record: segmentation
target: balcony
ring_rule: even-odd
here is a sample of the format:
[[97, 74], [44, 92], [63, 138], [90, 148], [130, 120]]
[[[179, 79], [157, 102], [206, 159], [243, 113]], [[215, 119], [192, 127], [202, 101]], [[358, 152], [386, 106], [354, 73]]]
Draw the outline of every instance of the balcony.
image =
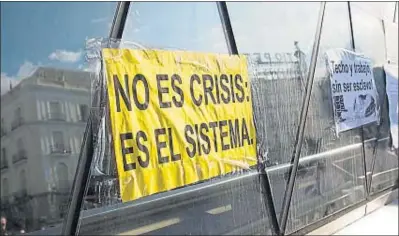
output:
[[89, 115], [87, 114], [88, 115], [83, 115], [79, 117], [78, 121], [81, 122], [85, 122], [83, 123], [87, 122]]
[[2, 126], [1, 129], [0, 134], [2, 138], [4, 136], [7, 135], [7, 132]]
[[22, 190], [21, 190], [14, 193], [14, 197], [16, 200], [20, 200], [24, 199], [28, 197], [28, 194], [26, 189]]
[[18, 154], [13, 155], [13, 158], [12, 159], [14, 164], [15, 164], [22, 161], [27, 160], [27, 157], [26, 150], [20, 150], [19, 149]]
[[51, 154], [69, 154], [71, 153], [71, 149], [67, 145], [61, 144], [55, 144], [57, 145], [51, 146]]
[[14, 130], [20, 126], [22, 126], [24, 123], [24, 119], [22, 117], [18, 117], [20, 118], [16, 118], [12, 123], [11, 126], [11, 130]]
[[66, 121], [66, 115], [64, 113], [58, 112], [53, 112], [48, 114], [48, 119], [54, 121]]
[[9, 206], [9, 204], [11, 201], [11, 197], [9, 196], [1, 196], [1, 203], [0, 201], [1, 205], [1, 210], [4, 210], [4, 207]]
[[9, 168], [8, 163], [1, 163], [0, 168], [1, 171], [6, 170]]
[[56, 191], [61, 194], [68, 194], [70, 191], [72, 186], [71, 185], [69, 181], [70, 180], [63, 180], [59, 182], [57, 188], [56, 186]]

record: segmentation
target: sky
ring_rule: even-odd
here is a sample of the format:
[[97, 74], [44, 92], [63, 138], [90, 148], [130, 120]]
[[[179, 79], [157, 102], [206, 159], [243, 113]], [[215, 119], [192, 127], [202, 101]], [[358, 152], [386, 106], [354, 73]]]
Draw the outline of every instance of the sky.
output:
[[[116, 2], [1, 2], [1, 90], [2, 94], [8, 90], [10, 82], [14, 85], [34, 71], [37, 66], [46, 66], [79, 69], [85, 69], [84, 50], [86, 39], [97, 37], [108, 37], [116, 6]], [[175, 49], [222, 53], [228, 53], [225, 38], [215, 2], [132, 2], [127, 20], [123, 38], [124, 42], [134, 42], [149, 48]], [[316, 2], [298, 2], [294, 3], [284, 2], [254, 2], [250, 3], [230, 2], [228, 6], [239, 52], [244, 53], [264, 52], [275, 53], [294, 52], [294, 41], [298, 41], [301, 50], [310, 56], [314, 38], [320, 4]], [[348, 17], [341, 13], [346, 12], [346, 2], [337, 2], [327, 4], [325, 25], [327, 29], [322, 32], [325, 36], [321, 47], [346, 47], [350, 46], [349, 39]], [[375, 5], [365, 5], [364, 10], [376, 15], [383, 14], [383, 6]], [[373, 30], [380, 27], [374, 23], [359, 24], [363, 33], [371, 32], [366, 28], [373, 25]]]
[[15, 84], [21, 79], [27, 76], [39, 66], [46, 66], [78, 69], [83, 67], [84, 63], [84, 47], [86, 38], [95, 37], [107, 36], [109, 31], [115, 10], [116, 2], [98, 2], [94, 3], [84, 2], [1, 2], [1, 68], [2, 94], [9, 86], [9, 81]]

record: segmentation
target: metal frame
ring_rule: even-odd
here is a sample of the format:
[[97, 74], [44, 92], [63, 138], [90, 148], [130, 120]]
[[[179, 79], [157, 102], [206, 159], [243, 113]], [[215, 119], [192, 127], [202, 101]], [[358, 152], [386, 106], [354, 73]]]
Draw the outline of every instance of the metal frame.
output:
[[315, 36], [315, 40], [313, 46], [309, 72], [307, 76], [306, 93], [303, 100], [300, 118], [296, 136], [296, 141], [292, 158], [292, 165], [288, 182], [284, 196], [283, 200], [282, 209], [280, 217], [280, 235], [284, 235], [285, 233], [288, 217], [294, 186], [299, 163], [300, 156], [307, 116], [310, 100], [315, 72], [319, 48], [324, 19], [326, 2], [321, 2], [321, 6], [319, 14], [317, 27]]
[[[65, 218], [62, 230], [62, 235], [76, 235], [78, 231], [81, 209], [84, 197], [90, 177], [90, 169], [93, 159], [94, 150], [93, 139], [93, 132], [94, 134], [93, 126], [94, 112], [91, 110], [84, 134], [82, 146], [79, 157], [79, 159], [70, 197], [70, 203], [66, 218]], [[130, 2], [119, 2], [116, 9], [115, 15], [109, 36], [112, 38], [120, 39], [122, 36], [128, 12], [129, 8]], [[92, 103], [92, 107], [98, 103], [98, 95], [96, 92]]]
[[[381, 139], [381, 132], [380, 134], [381, 124], [377, 128], [377, 135], [373, 141], [373, 149], [370, 169], [368, 172], [367, 164], [366, 160], [365, 145], [368, 140], [365, 140], [364, 135], [364, 127], [362, 126], [360, 127], [360, 131], [362, 143], [362, 158], [365, 181], [364, 185], [365, 187], [365, 194], [366, 200], [370, 200], [371, 196], [377, 193], [371, 193], [372, 182], [374, 173], [375, 166], [377, 155], [377, 148], [379, 144], [379, 140]], [[354, 38], [354, 29], [353, 25], [352, 14], [351, 3], [348, 1], [347, 3], [349, 15], [350, 30], [351, 38], [351, 46], [354, 51], [356, 51], [356, 46]], [[381, 25], [383, 32], [384, 36], [385, 56], [387, 58], [387, 50], [385, 36], [386, 38], [384, 21], [385, 20], [381, 19]], [[397, 1], [395, 4], [394, 18], [393, 18], [395, 22], [396, 15]], [[385, 97], [382, 106], [386, 106], [386, 99]]]
[[[275, 234], [280, 235], [285, 234], [291, 202], [293, 192], [299, 163], [308, 159], [306, 158], [300, 161], [300, 156], [304, 134], [315, 71], [324, 19], [326, 2], [321, 2], [321, 5], [312, 53], [309, 71], [307, 77], [306, 92], [303, 98], [300, 118], [296, 136], [296, 141], [291, 160], [291, 164], [275, 167], [278, 168], [290, 168], [290, 173], [285, 192], [279, 222], [277, 217], [270, 184], [267, 172], [263, 163], [259, 163], [260, 170], [258, 174], [260, 178], [264, 194], [265, 203], [269, 214], [269, 219]], [[93, 122], [94, 112], [91, 110], [84, 136], [78, 164], [70, 198], [70, 205], [67, 216], [64, 221], [62, 232], [63, 235], [77, 235], [80, 218], [87, 218], [86, 214], [81, 215], [81, 209], [82, 203], [90, 177], [90, 167], [93, 160], [94, 147], [93, 140]], [[234, 55], [238, 55], [238, 50], [234, 36], [227, 7], [226, 2], [216, 2], [228, 49], [230, 54]], [[130, 5], [130, 2], [118, 2], [112, 26], [109, 34], [109, 38], [118, 40], [122, 38], [126, 21]], [[365, 143], [363, 131], [363, 126], [360, 130], [361, 134], [363, 155], [363, 160], [365, 175], [365, 190], [368, 198], [371, 185], [371, 178], [368, 182], [364, 147]], [[355, 50], [355, 45], [350, 2], [347, 2], [348, 8], [352, 48]], [[151, 200], [149, 199], [143, 202], [149, 202], [163, 200], [163, 198]], [[95, 105], [99, 98], [95, 96], [93, 103]], [[373, 161], [375, 161], [376, 155], [375, 150], [373, 153]], [[133, 204], [128, 208], [136, 206], [140, 202]], [[371, 174], [373, 173], [374, 165], [373, 162]], [[397, 3], [395, 5], [395, 12], [396, 14]], [[378, 143], [379, 136], [375, 141]], [[247, 175], [250, 176], [254, 175], [255, 173]], [[394, 13], [394, 22], [396, 17]], [[110, 214], [106, 212], [102, 214]], [[194, 191], [187, 189], [187, 191]]]
[[[374, 172], [377, 155], [377, 150], [379, 143], [381, 139], [381, 134], [380, 130], [382, 126], [382, 124], [380, 124], [377, 128], [377, 135], [374, 142], [372, 157], [371, 167], [370, 172], [369, 170], [370, 176], [367, 184], [367, 188], [366, 191], [368, 199], [370, 198], [370, 195], [372, 195], [371, 190]], [[385, 57], [386, 59], [388, 56], [386, 40], [385, 24], [383, 19], [381, 19], [381, 26], [383, 31], [384, 37]], [[384, 98], [382, 106], [386, 106], [387, 99], [387, 95], [385, 95]], [[396, 10], [396, 6], [397, 2], [396, 1], [395, 8], [395, 12]], [[388, 64], [390, 63], [388, 60]], [[386, 87], [386, 82], [385, 85]], [[381, 111], [382, 113], [382, 108]]]
[[[261, 186], [264, 194], [265, 202], [272, 228], [274, 234], [279, 235], [279, 226], [276, 213], [274, 202], [272, 195], [272, 191], [269, 180], [265, 165], [263, 163], [259, 163], [259, 174]], [[238, 50], [231, 24], [230, 18], [226, 2], [224, 1], [216, 2], [224, 33], [229, 52], [230, 54], [234, 55], [238, 55]]]

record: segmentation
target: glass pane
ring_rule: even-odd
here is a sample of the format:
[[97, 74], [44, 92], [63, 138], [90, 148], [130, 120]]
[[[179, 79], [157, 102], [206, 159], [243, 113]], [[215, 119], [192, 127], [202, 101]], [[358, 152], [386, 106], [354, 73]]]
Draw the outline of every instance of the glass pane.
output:
[[268, 172], [273, 193], [275, 207], [278, 215], [281, 213], [282, 199], [285, 190], [289, 164], [293, 151], [297, 127], [299, 123], [300, 110], [305, 86], [311, 53], [315, 35], [320, 3], [316, 2], [299, 2], [295, 3], [281, 2], [272, 2], [242, 3], [228, 3], [233, 28], [239, 52], [248, 54], [253, 61], [253, 69], [255, 74], [252, 85], [254, 114], [257, 128], [257, 141], [260, 152], [268, 168]]
[[[267, 151], [267, 158], [274, 164], [281, 164], [289, 162], [291, 157], [300, 110], [307, 70], [315, 33], [320, 3], [279, 3], [275, 2], [262, 3], [229, 3], [229, 7], [233, 28], [237, 42], [238, 50], [242, 53], [248, 53], [255, 62], [257, 82], [253, 87], [257, 96], [254, 100], [255, 118], [262, 128], [258, 132], [258, 143], [262, 143], [264, 151]], [[273, 21], [280, 13], [287, 16], [277, 22]], [[242, 8], [251, 13], [252, 14], [242, 14]], [[254, 27], [246, 27], [250, 24]]]
[[398, 23], [399, 23], [399, 9], [398, 2], [396, 2], [396, 6], [395, 10], [396, 8], [395, 15], [395, 19], [394, 17], [395, 21], [393, 22]]
[[69, 203], [68, 199], [78, 159], [82, 137], [86, 124], [78, 120], [77, 111], [80, 104], [90, 105], [91, 75], [85, 65], [84, 50], [86, 38], [104, 37], [108, 35], [116, 6], [116, 2], [56, 2], [1, 2], [1, 132], [1, 146], [2, 150], [1, 169], [1, 212], [7, 219], [6, 231], [10, 234], [19, 234], [21, 230], [38, 235], [45, 234], [45, 232], [34, 232], [43, 229], [49, 230], [47, 234], [60, 234], [60, 227]]
[[[228, 53], [227, 47], [220, 20], [215, 2], [132, 2], [130, 8], [123, 36], [123, 40], [133, 42], [149, 48], [175, 49], [206, 52]], [[162, 11], [154, 11], [154, 9], [162, 9]]]
[[352, 205], [364, 199], [364, 191], [362, 177], [362, 142], [359, 129], [350, 130], [336, 135], [330, 90], [330, 80], [326, 66], [325, 53], [328, 49], [341, 48], [352, 50], [351, 41], [349, 17], [347, 3], [342, 2], [338, 3], [328, 2], [326, 5], [325, 14], [316, 69], [310, 101], [301, 153], [301, 157], [292, 200], [289, 220], [287, 226], [287, 232], [291, 233], [318, 221], [336, 212]]
[[[371, 172], [373, 168], [371, 190], [373, 192], [377, 192], [392, 186], [397, 181], [398, 171], [398, 158], [391, 149], [389, 129], [388, 103], [386, 97], [385, 82], [385, 74], [382, 66], [386, 63], [386, 55], [390, 55], [386, 53], [386, 46], [382, 21], [363, 11], [358, 7], [352, 7], [352, 13], [353, 25], [354, 31], [356, 50], [373, 59], [374, 63], [373, 73], [379, 96], [379, 102], [381, 106], [381, 116], [380, 125], [369, 125], [364, 127], [364, 131], [366, 143], [365, 145], [366, 161], [368, 173], [368, 178], [371, 178]], [[366, 34], [369, 37], [366, 39]], [[375, 157], [375, 163], [373, 160]]]
[[352, 9], [353, 8], [357, 8], [362, 11], [366, 14], [368, 14], [373, 17], [382, 20], [382, 19], [391, 22], [393, 21], [395, 12], [395, 2], [393, 1], [387, 2], [379, 1], [381, 2], [375, 1], [377, 2], [351, 2]]
[[[88, 191], [84, 203], [83, 216], [79, 233], [84, 234], [102, 233], [107, 234], [131, 234], [180, 235], [184, 234], [209, 235], [230, 233], [235, 234], [248, 234], [253, 233], [270, 234], [270, 229], [258, 175], [256, 171], [248, 173], [230, 175], [177, 189], [167, 192], [160, 193], [126, 203], [121, 203], [117, 176], [114, 158], [108, 144], [108, 135], [104, 136], [106, 144], [103, 150], [106, 154], [95, 161]], [[217, 52], [228, 53], [217, 9], [216, 3], [212, 2], [140, 3], [134, 2], [130, 7], [123, 39], [124, 43], [128, 41], [140, 44], [144, 47], [170, 49], [178, 49], [205, 52]], [[155, 12], [154, 9], [163, 9]]]

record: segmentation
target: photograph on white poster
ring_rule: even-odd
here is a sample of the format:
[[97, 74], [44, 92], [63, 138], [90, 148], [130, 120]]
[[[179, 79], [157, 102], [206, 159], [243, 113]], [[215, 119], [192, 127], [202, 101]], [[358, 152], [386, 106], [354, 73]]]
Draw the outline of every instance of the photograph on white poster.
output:
[[335, 124], [337, 134], [341, 132], [362, 126], [370, 123], [379, 121], [380, 109], [378, 102], [378, 94], [375, 83], [373, 73], [373, 66], [371, 60], [363, 55], [344, 49], [339, 48], [335, 49], [331, 49], [326, 52], [327, 67], [330, 75], [331, 89], [333, 107]]

